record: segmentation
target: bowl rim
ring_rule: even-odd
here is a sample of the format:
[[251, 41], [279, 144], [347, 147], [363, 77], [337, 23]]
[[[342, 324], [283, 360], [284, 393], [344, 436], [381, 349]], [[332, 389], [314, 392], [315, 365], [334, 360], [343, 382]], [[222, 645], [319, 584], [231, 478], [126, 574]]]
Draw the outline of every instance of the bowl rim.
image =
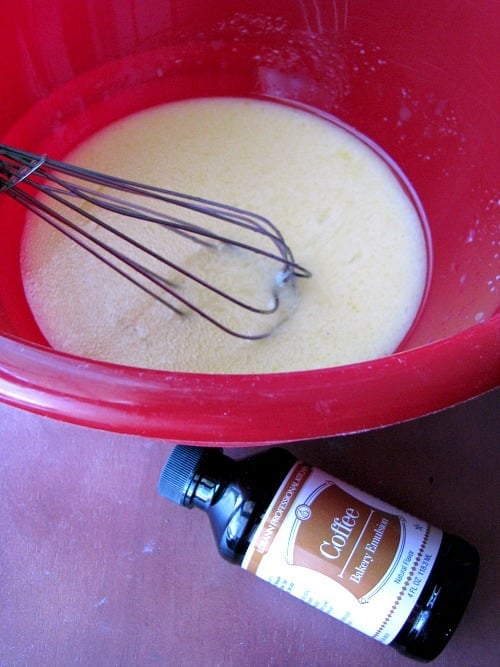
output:
[[500, 316], [499, 312], [489, 319], [451, 336], [425, 345], [373, 360], [329, 368], [264, 374], [203, 374], [135, 368], [78, 357], [4, 335], [0, 336], [0, 400], [16, 407], [90, 428], [177, 441], [192, 444], [238, 446], [274, 444], [279, 442], [309, 440], [362, 431], [398, 423], [447, 408], [500, 386]]

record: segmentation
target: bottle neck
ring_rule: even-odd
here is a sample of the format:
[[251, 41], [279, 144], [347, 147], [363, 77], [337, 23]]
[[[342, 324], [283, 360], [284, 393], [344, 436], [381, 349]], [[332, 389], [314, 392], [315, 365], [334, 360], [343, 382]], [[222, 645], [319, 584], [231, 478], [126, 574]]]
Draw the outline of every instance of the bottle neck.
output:
[[204, 511], [208, 511], [223, 491], [227, 483], [229, 470], [234, 464], [233, 460], [223, 455], [221, 450], [214, 449], [208, 452], [203, 458], [186, 492], [184, 503], [189, 508], [196, 507]]
[[206, 449], [198, 463], [183, 493], [183, 505], [190, 508], [196, 507], [206, 512], [211, 523], [219, 551], [224, 558], [233, 563], [241, 563], [249, 545], [253, 532], [273, 498], [283, 479], [295, 461], [294, 457], [286, 451], [276, 448], [238, 460], [223, 455], [222, 450]]
[[189, 507], [196, 507], [205, 511], [207, 511], [214, 501], [218, 491], [221, 485], [218, 481], [205, 475], [197, 475], [193, 481], [186, 497]]

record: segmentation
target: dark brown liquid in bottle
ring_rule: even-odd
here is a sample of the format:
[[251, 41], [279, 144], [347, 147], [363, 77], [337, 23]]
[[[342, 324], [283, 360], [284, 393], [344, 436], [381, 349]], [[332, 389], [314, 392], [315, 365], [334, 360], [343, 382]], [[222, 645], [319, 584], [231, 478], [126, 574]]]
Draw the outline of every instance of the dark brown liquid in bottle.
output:
[[[159, 493], [188, 508], [197, 507], [208, 513], [220, 555], [232, 563], [241, 564], [254, 534], [283, 480], [296, 461], [295, 457], [285, 450], [278, 448], [269, 449], [243, 460], [236, 461], [224, 455], [220, 449], [202, 449], [178, 446], [165, 466], [159, 484]], [[459, 623], [474, 587], [479, 565], [479, 557], [476, 549], [458, 537], [444, 534], [437, 557], [424, 587], [406, 622], [390, 645], [401, 653], [420, 661], [431, 661], [442, 651]], [[177, 466], [176, 457], [181, 461]]]

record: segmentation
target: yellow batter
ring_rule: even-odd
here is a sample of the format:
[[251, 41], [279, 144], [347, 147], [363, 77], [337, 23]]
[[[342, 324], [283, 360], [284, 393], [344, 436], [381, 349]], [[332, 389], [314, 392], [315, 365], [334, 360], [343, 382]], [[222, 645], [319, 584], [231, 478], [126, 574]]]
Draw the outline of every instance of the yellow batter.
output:
[[[297, 261], [311, 271], [312, 278], [298, 280], [294, 290], [287, 286], [281, 292], [282, 304], [277, 315], [256, 317], [200, 297], [207, 308], [222, 312], [234, 328], [250, 333], [276, 327], [271, 336], [257, 342], [232, 338], [195, 314], [182, 317], [160, 305], [38, 219], [28, 215], [22, 250], [22, 269], [26, 297], [41, 329], [53, 348], [87, 357], [144, 367], [198, 372], [249, 373], [310, 369], [367, 360], [394, 352], [412, 324], [422, 298], [427, 274], [426, 243], [421, 221], [410, 198], [384, 160], [349, 131], [312, 113], [268, 101], [226, 98], [184, 101], [154, 108], [123, 119], [93, 136], [65, 159], [70, 162], [138, 181], [190, 193], [249, 209], [266, 216], [281, 230]], [[223, 286], [235, 286], [235, 276], [242, 275], [242, 289], [263, 304], [272, 301], [272, 281], [277, 268], [262, 260], [254, 261], [223, 249], [209, 250], [183, 242], [170, 233], [159, 238], [157, 228], [141, 228], [149, 243], [174, 257]], [[181, 293], [192, 296], [192, 286], [181, 281]], [[112, 222], [113, 214], [106, 213], [105, 219]]]

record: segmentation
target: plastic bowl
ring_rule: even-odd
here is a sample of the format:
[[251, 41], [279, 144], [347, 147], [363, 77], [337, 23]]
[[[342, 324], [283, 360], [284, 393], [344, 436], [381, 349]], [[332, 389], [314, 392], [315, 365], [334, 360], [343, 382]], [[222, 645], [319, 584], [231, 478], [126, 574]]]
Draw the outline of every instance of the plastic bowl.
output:
[[426, 302], [409, 336], [394, 355], [368, 362], [313, 371], [257, 375], [207, 375], [152, 371], [91, 361], [56, 352], [46, 345], [25, 302], [20, 279], [18, 253], [23, 217], [15, 202], [0, 197], [0, 216], [3, 231], [0, 252], [0, 398], [13, 405], [83, 425], [192, 443], [243, 445], [315, 438], [368, 429], [406, 420], [453, 405], [497, 386], [500, 378], [498, 212], [498, 106], [495, 89], [499, 24], [496, 1], [436, 3], [432, 0], [332, 2], [249, 1], [183, 2], [121, 0], [120, 9], [97, 0], [39, 0], [36, 13], [30, 0], [20, 0], [15, 4], [0, 1], [0, 21], [7, 26], [0, 44], [0, 134], [3, 142], [59, 157], [94, 130], [127, 113], [167, 100], [206, 95], [263, 95], [311, 105], [336, 116], [377, 142], [401, 167], [419, 195], [429, 220], [433, 252], [432, 277]]

